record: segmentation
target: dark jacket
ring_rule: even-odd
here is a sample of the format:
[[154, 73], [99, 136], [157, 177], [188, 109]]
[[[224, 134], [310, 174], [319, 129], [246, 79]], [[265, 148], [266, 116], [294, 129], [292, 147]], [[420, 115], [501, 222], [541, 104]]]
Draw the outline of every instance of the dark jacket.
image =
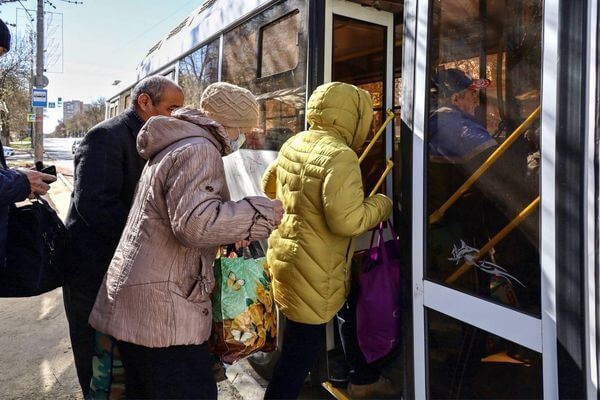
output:
[[110, 263], [124, 227], [133, 200], [134, 192], [145, 163], [136, 150], [136, 137], [143, 124], [142, 120], [131, 108], [120, 115], [97, 125], [86, 134], [76, 152], [74, 163], [74, 188], [66, 224], [71, 240], [71, 257], [70, 270], [67, 278], [68, 282], [86, 286], [96, 292]]
[[29, 182], [25, 175], [16, 171], [7, 169], [2, 145], [0, 142], [0, 268], [4, 266], [6, 254], [7, 226], [8, 220], [9, 204], [21, 201], [26, 199], [31, 190]]

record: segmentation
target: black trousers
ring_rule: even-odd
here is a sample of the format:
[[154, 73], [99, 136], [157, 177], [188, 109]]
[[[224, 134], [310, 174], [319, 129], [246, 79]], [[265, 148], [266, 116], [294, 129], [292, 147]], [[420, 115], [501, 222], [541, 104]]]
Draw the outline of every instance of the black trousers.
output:
[[95, 331], [88, 323], [89, 316], [94, 305], [98, 289], [77, 284], [66, 283], [63, 287], [63, 298], [66, 315], [69, 326], [69, 331], [76, 369], [78, 378], [84, 397], [88, 396], [93, 373], [92, 366], [92, 359], [94, 355], [94, 335]]
[[304, 381], [315, 362], [323, 342], [325, 333], [324, 324], [316, 325], [312, 325], [295, 322], [288, 319], [285, 326], [284, 335], [280, 357], [274, 369], [274, 373], [263, 398], [268, 399], [294, 399], [298, 397], [302, 389]]
[[125, 373], [125, 379], [126, 395], [128, 399], [217, 399], [217, 388], [212, 369], [212, 362], [207, 343], [200, 345], [185, 345], [160, 348], [152, 348], [141, 346], [127, 342], [117, 341]]

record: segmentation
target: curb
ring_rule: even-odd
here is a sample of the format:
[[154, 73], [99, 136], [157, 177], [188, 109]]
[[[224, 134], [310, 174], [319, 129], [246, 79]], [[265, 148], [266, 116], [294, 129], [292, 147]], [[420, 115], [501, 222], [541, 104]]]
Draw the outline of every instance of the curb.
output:
[[72, 184], [62, 173], [58, 173], [57, 176], [58, 180], [59, 178], [63, 184], [71, 191], [73, 191], [73, 186]]

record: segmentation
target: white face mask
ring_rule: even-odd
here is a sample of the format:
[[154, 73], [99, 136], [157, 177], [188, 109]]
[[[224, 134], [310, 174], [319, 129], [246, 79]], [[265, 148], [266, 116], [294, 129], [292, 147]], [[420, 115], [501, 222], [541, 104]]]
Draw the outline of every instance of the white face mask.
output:
[[245, 142], [246, 138], [244, 133], [239, 131], [239, 127], [238, 129], [238, 134], [239, 132], [238, 138], [233, 140], [229, 138], [229, 145], [232, 151], [233, 152], [234, 152], [240, 149]]

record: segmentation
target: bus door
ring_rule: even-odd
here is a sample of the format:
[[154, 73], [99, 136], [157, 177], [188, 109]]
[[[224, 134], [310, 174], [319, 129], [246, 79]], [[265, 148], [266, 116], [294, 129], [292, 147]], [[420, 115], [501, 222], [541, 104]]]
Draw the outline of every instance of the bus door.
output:
[[540, 173], [551, 154], [539, 144], [553, 133], [543, 131], [540, 123], [542, 88], [543, 0], [447, 0], [421, 3], [416, 20], [415, 49], [415, 108], [413, 156], [413, 293], [415, 398], [424, 399], [496, 399], [553, 398], [556, 384], [556, 362], [555, 335], [552, 325], [552, 265], [541, 261], [540, 250], [551, 230], [540, 229], [540, 211], [545, 209]]

